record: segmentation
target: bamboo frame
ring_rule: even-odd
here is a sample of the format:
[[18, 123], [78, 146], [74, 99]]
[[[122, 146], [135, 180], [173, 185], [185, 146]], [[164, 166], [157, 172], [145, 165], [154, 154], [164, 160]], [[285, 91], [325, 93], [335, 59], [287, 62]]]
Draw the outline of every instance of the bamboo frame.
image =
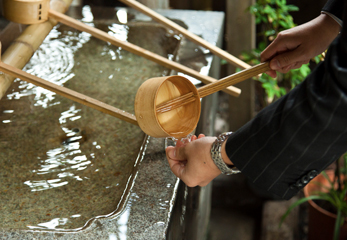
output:
[[[125, 41], [122, 41], [112, 36], [105, 32], [90, 26], [79, 21], [73, 18], [69, 17], [62, 13], [58, 12], [53, 9], [49, 9], [48, 11], [43, 11], [39, 18], [39, 19], [43, 18], [46, 19], [47, 17], [51, 20], [54, 19], [66, 25], [81, 31], [89, 33], [93, 36], [104, 41], [110, 42], [112, 44], [122, 48], [129, 52], [133, 53], [150, 60], [161, 65], [179, 72], [181, 72], [193, 77], [201, 81], [206, 84], [210, 84], [218, 80], [208, 76], [203, 75], [199, 72], [163, 57], [147, 50]], [[39, 2], [45, 2], [37, 0], [37, 2], [34, 1], [27, 4], [23, 4], [26, 2], [15, 1], [16, 4], [14, 8], [8, 1], [7, 3], [8, 10], [8, 17], [13, 21], [22, 23], [26, 23], [26, 19], [30, 24], [34, 19], [35, 11], [28, 16], [23, 16], [23, 10], [24, 12], [28, 11], [28, 6], [32, 5], [36, 9]], [[222, 91], [224, 91], [233, 96], [238, 97], [242, 91], [234, 86], [230, 86]], [[41, 7], [41, 4], [38, 5]]]

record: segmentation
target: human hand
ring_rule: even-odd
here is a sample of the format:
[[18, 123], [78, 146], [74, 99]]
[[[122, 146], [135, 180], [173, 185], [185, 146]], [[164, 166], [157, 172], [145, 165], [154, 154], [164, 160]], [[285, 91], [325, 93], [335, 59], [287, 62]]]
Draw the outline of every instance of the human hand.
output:
[[183, 181], [186, 185], [190, 187], [201, 186], [205, 186], [221, 173], [221, 172], [214, 163], [212, 159], [210, 151], [212, 144], [216, 138], [214, 137], [206, 137], [202, 134], [200, 134], [199, 137], [193, 136], [190, 143], [186, 143], [178, 142], [175, 147], [171, 146], [166, 148], [166, 155], [171, 169], [174, 174]]
[[299, 68], [304, 64], [308, 63], [310, 59], [324, 52], [339, 33], [340, 29], [340, 25], [329, 16], [325, 14], [322, 14], [311, 21], [293, 28], [280, 32], [276, 38], [261, 54], [261, 62], [270, 61], [270, 67], [272, 70], [265, 72], [272, 77], [276, 77], [276, 71], [283, 73], [287, 73], [289, 70]]

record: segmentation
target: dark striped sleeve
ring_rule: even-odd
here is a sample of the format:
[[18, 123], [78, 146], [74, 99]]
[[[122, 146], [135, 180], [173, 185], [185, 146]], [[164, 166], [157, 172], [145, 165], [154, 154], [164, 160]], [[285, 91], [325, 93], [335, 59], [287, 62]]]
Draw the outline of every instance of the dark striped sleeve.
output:
[[334, 15], [340, 19], [342, 19], [343, 15], [343, 8], [344, 0], [328, 0], [324, 7], [323, 6], [322, 11], [325, 11], [330, 13]]
[[226, 146], [227, 153], [231, 161], [259, 188], [289, 200], [294, 195], [308, 182], [302, 180], [314, 172], [321, 172], [347, 150], [347, 27], [345, 23], [341, 33], [331, 45], [325, 60], [309, 75], [305, 81], [289, 93], [261, 111], [257, 116], [229, 137]]

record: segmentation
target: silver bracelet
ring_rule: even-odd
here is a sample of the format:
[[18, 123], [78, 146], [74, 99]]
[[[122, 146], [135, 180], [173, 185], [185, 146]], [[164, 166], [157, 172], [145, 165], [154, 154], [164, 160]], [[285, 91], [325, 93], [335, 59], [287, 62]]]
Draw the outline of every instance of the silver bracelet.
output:
[[211, 155], [214, 162], [220, 171], [224, 174], [228, 175], [240, 173], [240, 171], [234, 166], [229, 166], [223, 161], [221, 153], [221, 150], [223, 142], [228, 139], [228, 137], [233, 133], [231, 132], [228, 132], [220, 134], [212, 145], [211, 150]]

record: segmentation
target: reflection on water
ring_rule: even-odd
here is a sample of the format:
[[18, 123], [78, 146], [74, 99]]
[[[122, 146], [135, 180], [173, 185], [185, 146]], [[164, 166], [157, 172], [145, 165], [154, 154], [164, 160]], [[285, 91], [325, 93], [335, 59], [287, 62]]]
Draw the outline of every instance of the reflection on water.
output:
[[[85, 33], [80, 33], [69, 31], [63, 35], [59, 30], [54, 28], [45, 40], [38, 51], [33, 56], [30, 62], [25, 66], [24, 70], [41, 78], [43, 78], [58, 85], [63, 86], [68, 81], [74, 77], [73, 69], [75, 64], [74, 59], [74, 53], [90, 40], [90, 35]], [[18, 91], [14, 91], [6, 96], [9, 99], [19, 99], [23, 97], [34, 96], [35, 106], [41, 106], [45, 108], [58, 103], [55, 100], [55, 93], [40, 87], [37, 87], [33, 84], [17, 79], [18, 85]]]
[[[128, 32], [128, 26], [120, 24], [115, 24], [114, 22], [109, 28], [108, 34], [115, 37], [120, 40], [125, 41], [127, 40]], [[122, 48], [118, 48], [119, 50]], [[120, 56], [121, 58], [121, 55]]]
[[[16, 80], [5, 98], [1, 100], [0, 109], [0, 192], [1, 228], [60, 229], [77, 229], [82, 227], [93, 217], [110, 215], [120, 209], [124, 195], [132, 180], [134, 168], [144, 147], [144, 135], [138, 127], [84, 106], [62, 97], [54, 93], [21, 80]], [[61, 25], [53, 30], [25, 68], [27, 72], [87, 95], [126, 111], [132, 113], [136, 91], [142, 82], [149, 78], [166, 75], [168, 70], [149, 61], [106, 43], [93, 38], [88, 34], [75, 31], [68, 27]], [[144, 23], [130, 23], [126, 26], [119, 23], [105, 24], [93, 21], [93, 15], [88, 6], [82, 9], [83, 21], [122, 39], [133, 43], [164, 56], [172, 55], [177, 43], [176, 38], [168, 36], [166, 30]], [[125, 235], [127, 215], [123, 214], [119, 224], [124, 226]], [[118, 13], [120, 18], [125, 13]]]
[[122, 8], [118, 10], [117, 13], [117, 17], [120, 23], [125, 24], [127, 24], [128, 20], [128, 16], [127, 11], [126, 9], [122, 9]]

